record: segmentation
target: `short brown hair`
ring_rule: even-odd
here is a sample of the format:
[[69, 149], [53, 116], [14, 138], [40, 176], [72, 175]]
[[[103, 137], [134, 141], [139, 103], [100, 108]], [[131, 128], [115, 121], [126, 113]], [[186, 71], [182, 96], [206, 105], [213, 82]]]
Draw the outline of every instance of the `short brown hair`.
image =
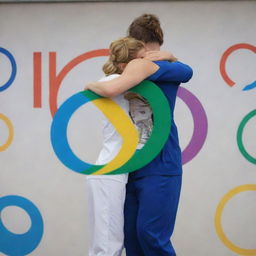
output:
[[160, 25], [160, 22], [157, 16], [152, 14], [143, 14], [135, 19], [131, 24], [128, 29], [128, 35], [135, 38], [135, 39], [140, 40], [146, 43], [155, 42], [159, 43], [161, 46], [163, 43], [163, 32]]

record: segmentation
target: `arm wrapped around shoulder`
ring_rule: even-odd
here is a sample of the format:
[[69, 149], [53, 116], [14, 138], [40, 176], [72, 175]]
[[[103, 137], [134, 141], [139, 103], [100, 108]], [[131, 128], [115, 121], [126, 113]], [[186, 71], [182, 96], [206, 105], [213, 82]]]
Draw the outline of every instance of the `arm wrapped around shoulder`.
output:
[[176, 62], [160, 61], [155, 62], [159, 67], [159, 68], [154, 74], [147, 78], [149, 80], [154, 81], [173, 82], [183, 83], [188, 82], [191, 78], [193, 74], [192, 68], [189, 66], [185, 64], [178, 61]]
[[189, 81], [192, 77], [193, 76], [193, 72], [192, 68], [188, 65], [180, 62], [176, 62], [179, 66], [180, 64], [180, 67], [181, 71], [179, 71], [183, 74], [181, 74], [182, 80], [180, 80], [180, 82], [185, 83]]

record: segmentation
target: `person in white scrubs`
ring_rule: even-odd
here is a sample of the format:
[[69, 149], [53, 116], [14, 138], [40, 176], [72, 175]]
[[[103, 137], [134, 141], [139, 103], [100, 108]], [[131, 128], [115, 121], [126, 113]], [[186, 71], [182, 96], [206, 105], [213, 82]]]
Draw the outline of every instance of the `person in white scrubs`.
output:
[[[89, 256], [120, 256], [122, 253], [124, 236], [123, 232], [124, 218], [123, 212], [125, 197], [125, 189], [128, 178], [128, 174], [122, 174], [118, 175], [87, 175], [87, 184], [89, 227], [89, 234], [90, 238], [89, 245]], [[144, 57], [145, 51], [144, 45], [142, 42], [132, 38], [124, 37], [111, 43], [110, 48], [110, 55], [107, 63], [103, 66], [103, 70], [106, 76], [99, 81], [107, 81], [118, 77], [129, 61], [135, 58], [139, 58]], [[110, 122], [106, 118], [103, 121], [103, 147], [95, 164], [101, 165], [110, 162], [118, 153], [122, 145], [122, 139]], [[123, 108], [129, 116], [129, 103], [123, 93], [111, 99]]]

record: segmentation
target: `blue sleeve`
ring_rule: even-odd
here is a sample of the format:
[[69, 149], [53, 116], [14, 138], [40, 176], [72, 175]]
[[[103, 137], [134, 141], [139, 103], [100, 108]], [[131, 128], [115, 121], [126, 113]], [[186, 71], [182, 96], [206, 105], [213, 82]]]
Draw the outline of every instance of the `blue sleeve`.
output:
[[153, 74], [147, 78], [147, 80], [156, 81], [165, 81], [165, 82], [169, 81], [183, 83], [188, 82], [191, 78], [193, 74], [192, 68], [189, 66], [180, 62], [157, 61], [156, 61], [154, 63], [159, 66], [159, 69]]

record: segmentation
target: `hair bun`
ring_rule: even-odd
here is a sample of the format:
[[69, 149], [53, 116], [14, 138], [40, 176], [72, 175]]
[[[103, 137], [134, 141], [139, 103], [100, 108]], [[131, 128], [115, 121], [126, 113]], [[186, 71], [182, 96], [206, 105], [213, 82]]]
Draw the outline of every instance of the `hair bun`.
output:
[[149, 29], [152, 30], [160, 26], [160, 22], [157, 16], [152, 14], [146, 14], [142, 15], [142, 18], [138, 20], [138, 25], [140, 25]]
[[109, 60], [104, 64], [102, 69], [105, 74], [108, 75], [112, 74], [117, 73], [118, 69], [118, 67], [112, 62], [114, 61]]
[[163, 33], [162, 29], [160, 25], [160, 22], [157, 16], [153, 14], [144, 14], [140, 16], [134, 19], [134, 20], [131, 24], [128, 29], [128, 35], [144, 42], [145, 43], [159, 43], [161, 46], [163, 43]]

